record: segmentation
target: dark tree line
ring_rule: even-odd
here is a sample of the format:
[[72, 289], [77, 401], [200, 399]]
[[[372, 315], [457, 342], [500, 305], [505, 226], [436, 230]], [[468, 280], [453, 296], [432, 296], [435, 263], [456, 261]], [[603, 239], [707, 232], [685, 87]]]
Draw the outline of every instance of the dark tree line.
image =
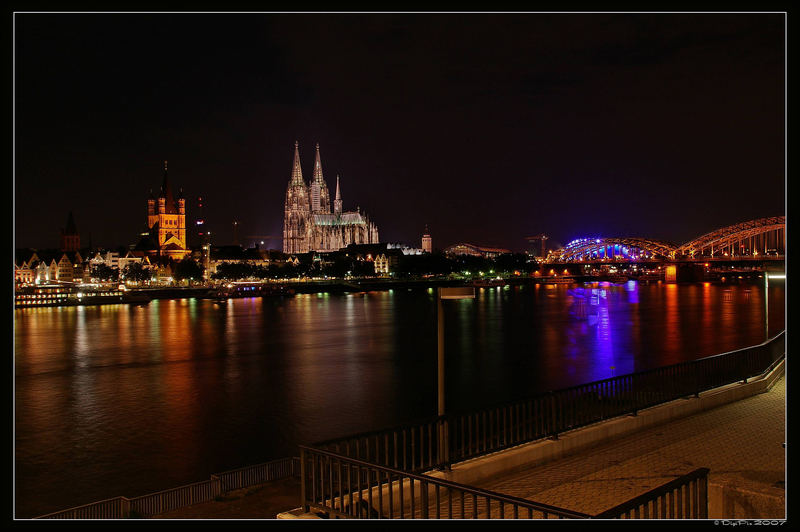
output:
[[[262, 279], [275, 278], [292, 278], [306, 276], [324, 276], [341, 278], [350, 275], [357, 277], [376, 275], [373, 261], [360, 260], [345, 253], [339, 253], [327, 258], [326, 262], [314, 261], [311, 254], [303, 255], [299, 264], [285, 263], [275, 263], [268, 266], [250, 264], [245, 262], [221, 263], [212, 278], [220, 280], [234, 280], [248, 278]], [[510, 274], [514, 272], [529, 273], [538, 268], [536, 263], [528, 262], [527, 256], [522, 253], [501, 255], [493, 259], [469, 256], [448, 257], [440, 253], [418, 255], [398, 256], [390, 269], [396, 278], [411, 278], [429, 274], [442, 275], [467, 271], [474, 273], [482, 272], [487, 275], [491, 270], [497, 274]]]

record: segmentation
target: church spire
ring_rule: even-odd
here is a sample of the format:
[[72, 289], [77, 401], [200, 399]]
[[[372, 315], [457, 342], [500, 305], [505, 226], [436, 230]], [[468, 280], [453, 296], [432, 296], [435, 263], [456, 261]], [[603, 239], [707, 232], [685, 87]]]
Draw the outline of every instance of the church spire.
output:
[[178, 213], [175, 205], [175, 201], [171, 187], [168, 180], [167, 162], [165, 159], [164, 164], [164, 175], [162, 184], [160, 198], [165, 198], [165, 213], [172, 214]]
[[342, 203], [340, 191], [339, 180], [339, 176], [337, 173], [336, 180], [336, 188], [334, 204], [334, 214], [341, 214], [342, 210]]
[[73, 213], [72, 211], [69, 211], [65, 232], [66, 235], [73, 235], [78, 234], [74, 220]]
[[316, 143], [316, 152], [314, 169], [313, 174], [313, 181], [320, 183], [323, 181], [323, 176], [319, 148], [319, 143]]
[[299, 147], [299, 142], [295, 140], [295, 147], [293, 164], [291, 180], [290, 185], [304, 185], [305, 183], [303, 179], [301, 165], [300, 166]]
[[315, 213], [330, 214], [330, 201], [328, 188], [323, 176], [319, 147], [319, 143], [316, 143], [316, 151], [313, 175], [310, 185], [310, 194], [312, 210]]

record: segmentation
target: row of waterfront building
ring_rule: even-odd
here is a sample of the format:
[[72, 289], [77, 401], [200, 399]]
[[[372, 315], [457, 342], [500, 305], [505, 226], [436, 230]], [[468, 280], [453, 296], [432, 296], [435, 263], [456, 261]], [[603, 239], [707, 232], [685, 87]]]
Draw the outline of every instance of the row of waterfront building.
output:
[[[93, 268], [101, 264], [122, 271], [127, 265], [137, 263], [148, 269], [161, 271], [160, 278], [170, 278], [170, 264], [190, 257], [196, 260], [209, 276], [220, 263], [241, 261], [262, 265], [275, 260], [266, 258], [264, 250], [252, 249], [247, 257], [237, 257], [231, 246], [226, 253], [217, 247], [212, 257], [211, 246], [201, 213], [196, 217], [194, 232], [187, 223], [186, 200], [181, 189], [175, 194], [169, 179], [168, 164], [164, 161], [162, 183], [157, 197], [151, 192], [147, 200], [146, 226], [140, 234], [137, 242], [123, 251], [101, 251], [82, 246], [72, 212], [68, 216], [66, 228], [61, 231], [61, 250], [24, 250], [16, 255], [14, 276], [17, 283], [28, 284], [51, 282], [85, 282], [92, 278]], [[375, 264], [375, 273], [388, 273], [397, 255], [429, 253], [433, 251], [431, 236], [426, 226], [419, 249], [399, 244], [380, 243], [377, 225], [359, 208], [350, 211], [344, 210], [339, 176], [337, 175], [335, 193], [331, 195], [323, 173], [319, 145], [316, 145], [315, 162], [310, 182], [305, 182], [300, 162], [299, 143], [295, 141], [292, 167], [284, 204], [283, 253], [287, 256], [279, 259], [286, 262], [298, 261], [295, 255], [309, 253], [330, 253], [353, 246], [376, 247], [366, 254]], [[510, 251], [461, 243], [444, 250], [448, 254], [466, 254], [490, 258]], [[198, 239], [194, 246], [189, 246], [188, 237], [193, 232]]]

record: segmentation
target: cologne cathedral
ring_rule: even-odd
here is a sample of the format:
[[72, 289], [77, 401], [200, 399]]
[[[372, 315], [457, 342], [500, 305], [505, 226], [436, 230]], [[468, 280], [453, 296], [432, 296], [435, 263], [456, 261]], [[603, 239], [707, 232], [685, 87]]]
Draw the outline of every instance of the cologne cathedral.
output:
[[374, 223], [370, 222], [368, 217], [358, 209], [354, 212], [343, 212], [338, 175], [332, 212], [329, 190], [323, 176], [318, 143], [316, 147], [316, 155], [312, 179], [309, 185], [304, 181], [301, 168], [298, 143], [295, 142], [294, 158], [291, 177], [286, 194], [283, 239], [283, 253], [305, 253], [311, 251], [335, 251], [352, 244], [369, 244], [378, 243], [378, 230]]

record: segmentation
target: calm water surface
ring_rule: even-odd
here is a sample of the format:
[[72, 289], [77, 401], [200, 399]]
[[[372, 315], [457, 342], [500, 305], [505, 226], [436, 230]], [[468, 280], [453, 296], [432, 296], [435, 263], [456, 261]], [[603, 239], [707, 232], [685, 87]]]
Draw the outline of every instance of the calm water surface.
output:
[[[15, 516], [33, 516], [118, 495], [131, 497], [209, 478], [212, 473], [297, 454], [297, 445], [400, 423], [436, 414], [436, 337], [435, 302], [432, 290], [402, 290], [341, 295], [322, 294], [231, 300], [223, 304], [194, 299], [154, 301], [144, 308], [124, 305], [15, 310]], [[476, 300], [445, 301], [447, 410], [469, 409], [594, 380], [710, 355], [764, 341], [764, 300], [763, 285], [629, 284], [551, 285], [479, 289]], [[782, 285], [769, 287], [771, 335], [783, 327], [784, 297]]]

